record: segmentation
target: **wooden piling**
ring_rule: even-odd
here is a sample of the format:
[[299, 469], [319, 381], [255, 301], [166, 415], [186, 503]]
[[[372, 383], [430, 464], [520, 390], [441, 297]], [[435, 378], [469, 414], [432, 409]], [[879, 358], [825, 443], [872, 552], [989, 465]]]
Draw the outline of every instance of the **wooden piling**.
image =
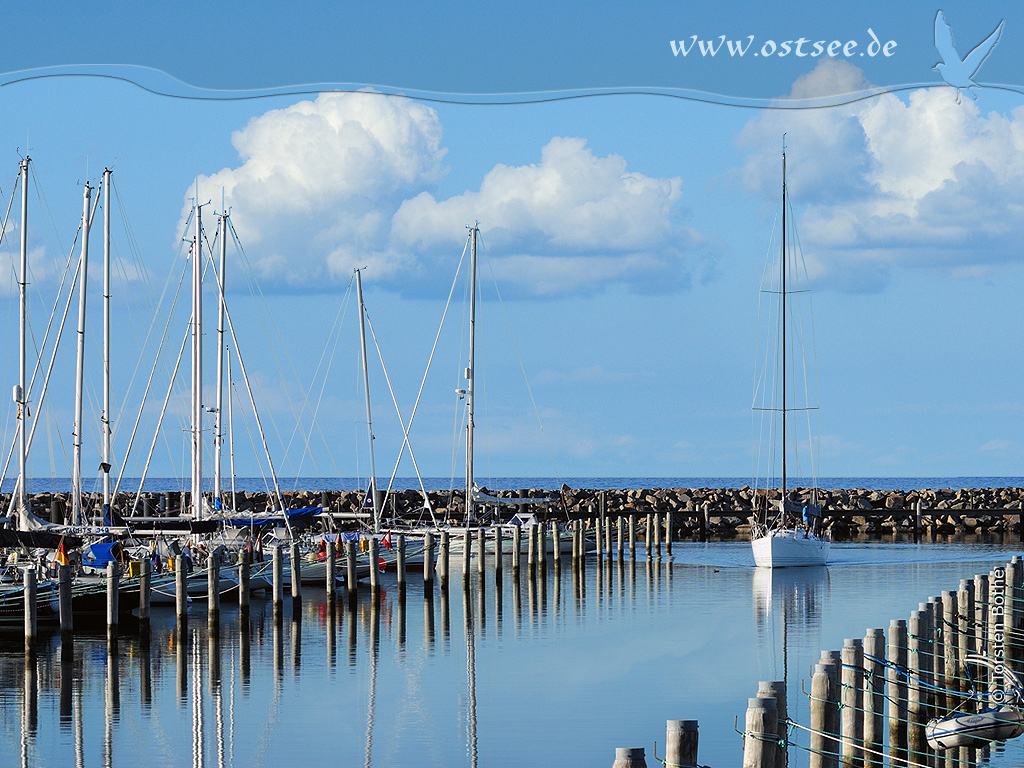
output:
[[374, 606], [376, 603], [376, 599], [380, 593], [379, 541], [374, 537], [370, 537], [369, 542], [370, 576], [371, 594], [374, 599]]
[[148, 635], [150, 628], [151, 581], [152, 575], [152, 562], [147, 556], [141, 560], [141, 569], [139, 583], [139, 605], [138, 614], [140, 634], [144, 636]]
[[396, 552], [396, 572], [397, 584], [400, 594], [404, 594], [406, 590], [406, 548], [405, 537], [402, 535], [398, 535], [394, 544]]
[[37, 579], [35, 567], [31, 566], [23, 571], [24, 628], [25, 639], [27, 646], [35, 643], [37, 636]]
[[175, 575], [176, 617], [178, 629], [182, 632], [187, 622], [187, 608], [188, 604], [187, 585], [187, 576], [184, 557], [179, 555], [175, 559]]
[[577, 568], [580, 555], [580, 547], [579, 520], [572, 520], [570, 526], [571, 524], [572, 556], [572, 568]]
[[653, 540], [655, 557], [660, 560], [662, 556], [661, 543], [661, 515], [656, 511], [653, 515]]
[[653, 558], [652, 535], [652, 515], [650, 512], [644, 516], [644, 535], [645, 559], [650, 560]]
[[863, 640], [864, 694], [863, 698], [864, 720], [864, 729], [863, 740], [866, 747], [864, 757], [865, 764], [869, 766], [880, 766], [885, 736], [884, 710], [885, 668], [884, 664], [886, 643], [884, 630], [880, 628], [872, 628], [867, 630]]
[[698, 720], [666, 720], [665, 766], [698, 766]]
[[59, 573], [59, 592], [58, 596], [60, 628], [62, 640], [70, 640], [73, 632], [72, 587], [72, 578], [70, 566], [60, 566]]
[[[354, 605], [357, 599], [358, 593], [358, 578], [357, 563], [356, 542], [350, 540], [345, 542], [346, 568], [346, 594], [350, 605]], [[275, 600], [276, 598], [276, 587], [275, 589]], [[425, 575], [426, 573], [426, 564], [425, 566]]]
[[628, 535], [630, 559], [634, 561], [636, 560], [636, 515], [628, 515]]
[[621, 515], [617, 517], [616, 534], [616, 550], [617, 560], [623, 561], [624, 557], [624, 520]]
[[611, 768], [646, 768], [645, 752], [644, 748], [615, 748], [615, 759]]
[[606, 557], [609, 561], [612, 559], [613, 553], [612, 522], [606, 518], [604, 520], [604, 526], [605, 548]]
[[710, 503], [705, 501], [701, 507], [701, 541], [707, 541], [710, 533]]
[[249, 614], [250, 608], [250, 577], [251, 573], [250, 556], [250, 552], [248, 548], [244, 548], [239, 552], [238, 565], [238, 594], [240, 618], [244, 618]]
[[888, 663], [886, 674], [886, 697], [889, 702], [888, 721], [890, 757], [896, 759], [905, 755], [907, 744], [907, 732], [906, 721], [903, 714], [906, 710], [907, 694], [906, 680], [902, 673], [907, 666], [907, 622], [902, 620], [890, 620], [886, 649], [886, 659]]
[[[935, 681], [933, 656], [935, 637], [934, 627], [935, 623], [934, 607], [929, 601], [919, 603], [918, 610], [922, 612], [921, 635], [918, 640], [918, 671], [923, 687], [920, 695], [922, 715], [925, 721], [934, 714], [934, 694], [931, 687]], [[910, 661], [908, 652], [908, 666]]]
[[785, 681], [760, 681], [757, 693], [758, 697], [775, 699], [778, 726], [774, 762], [775, 768], [785, 768], [788, 764], [788, 752], [787, 741], [788, 729], [787, 720], [788, 714], [787, 710], [786, 687]]
[[959, 624], [957, 613], [958, 605], [957, 606], [958, 597], [956, 591], [946, 590], [941, 593], [943, 612], [942, 626], [944, 638], [943, 649], [943, 661], [945, 678], [951, 683], [950, 688], [955, 691], [960, 687], [957, 681], [958, 676], [959, 650], [960, 641]]
[[665, 532], [666, 552], [668, 556], [672, 556], [672, 550], [674, 534], [673, 523], [673, 513], [670, 509], [666, 514]]
[[604, 548], [603, 525], [603, 520], [599, 517], [595, 519], [595, 533], [596, 553], [598, 561], [601, 561], [605, 555]]
[[283, 551], [281, 546], [277, 545], [273, 549], [272, 574], [272, 587], [273, 595], [272, 602], [274, 611], [275, 619], [280, 620], [283, 606]]
[[536, 534], [537, 530], [537, 525], [532, 525], [527, 528], [528, 545], [528, 568], [531, 575], [535, 574], [536, 566], [536, 542], [537, 538]]
[[478, 554], [477, 567], [478, 577], [482, 580], [486, 572], [486, 533], [485, 528], [481, 527], [477, 529], [477, 548]]
[[908, 746], [911, 751], [917, 753], [923, 751], [925, 746], [924, 726], [927, 720], [923, 698], [925, 691], [923, 686], [925, 674], [921, 668], [925, 653], [923, 638], [928, 637], [928, 617], [926, 611], [916, 610], [911, 612], [908, 624], [908, 656], [907, 707]]
[[748, 698], [748, 706], [746, 711], [743, 746], [743, 768], [775, 768], [775, 746], [778, 730], [778, 717], [775, 699], [763, 697]]
[[326, 596], [329, 604], [333, 604], [336, 599], [337, 577], [337, 541], [325, 541], [325, 584]]
[[1022, 609], [1018, 602], [1021, 580], [1024, 575], [1024, 565], [1016, 555], [1005, 567], [1005, 602], [1004, 625], [1004, 639], [1005, 661], [1014, 670], [1018, 669], [1019, 656], [1017, 651], [1018, 645], [1016, 638], [1020, 625]]
[[[988, 637], [990, 586], [988, 574], [976, 574], [974, 578], [975, 606], [974, 626], [973, 630], [975, 638], [976, 650], [979, 654], [988, 655], [990, 650], [988, 646]], [[987, 680], [986, 670], [978, 667], [976, 683], [981, 690]]]
[[207, 591], [208, 625], [212, 631], [219, 627], [219, 612], [220, 608], [219, 593], [219, 562], [215, 554], [209, 553], [207, 560]]
[[512, 536], [512, 545], [511, 560], [513, 572], [517, 574], [520, 569], [521, 563], [522, 533], [520, 525], [516, 525], [513, 529]]
[[462, 570], [463, 580], [463, 587], [468, 589], [469, 583], [469, 577], [471, 570], [472, 544], [472, 536], [468, 524], [463, 536], [463, 566]]
[[[449, 533], [446, 529], [440, 533], [440, 549], [438, 555], [436, 570], [440, 573], [440, 583], [442, 590], [446, 590], [448, 586], [450, 570], [450, 544]], [[435, 559], [433, 534], [428, 531], [425, 535], [424, 570], [424, 585], [425, 593], [432, 593], [435, 579]]]
[[862, 745], [864, 734], [864, 728], [862, 704], [862, 692], [864, 685], [863, 662], [863, 646], [861, 638], [846, 638], [841, 652], [842, 664], [841, 679], [842, 685], [841, 704], [842, 765], [846, 768], [857, 768], [863, 765], [863, 752]]
[[290, 547], [290, 591], [293, 604], [301, 600], [302, 592], [301, 574], [302, 564], [298, 542], [293, 542]]
[[[502, 571], [504, 562], [503, 543], [503, 533], [500, 525], [494, 526], [494, 577], [496, 585], [500, 585], [502, 581]], [[556, 568], [558, 564], [558, 560], [556, 555]]]
[[[830, 708], [838, 709], [838, 689], [829, 673], [835, 671], [826, 664], [819, 663], [815, 665], [811, 683], [810, 706], [810, 726], [809, 747], [810, 757], [809, 768], [836, 768], [837, 764], [835, 757], [839, 750], [837, 741], [833, 738], [835, 732], [831, 730]], [[695, 762], [688, 765], [696, 766]]]

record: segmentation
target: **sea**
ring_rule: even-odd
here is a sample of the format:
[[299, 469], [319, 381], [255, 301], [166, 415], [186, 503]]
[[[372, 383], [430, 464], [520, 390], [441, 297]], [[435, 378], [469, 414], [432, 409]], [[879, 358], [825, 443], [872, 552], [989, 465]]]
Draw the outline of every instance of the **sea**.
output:
[[[155, 607], [149, 643], [124, 627], [115, 648], [99, 633], [80, 632], [67, 647], [51, 633], [28, 651], [20, 635], [0, 639], [0, 766], [196, 767], [321, 765], [342, 766], [611, 766], [617, 747], [643, 747], [650, 767], [663, 757], [666, 719], [699, 721], [699, 765], [715, 768], [741, 764], [743, 715], [761, 680], [785, 680], [791, 718], [809, 725], [810, 674], [822, 650], [839, 650], [844, 641], [908, 616], [920, 603], [1024, 552], [1018, 538], [993, 535], [834, 543], [829, 567], [770, 570], [754, 568], [748, 542], [675, 543], [671, 557], [599, 562], [591, 556], [583, 573], [548, 562], [544, 578], [472, 572], [466, 585], [456, 567], [450, 590], [424, 589], [422, 576], [413, 573], [403, 594], [393, 572], [384, 572], [378, 603], [362, 588], [356, 605], [328, 603], [323, 589], [306, 587], [296, 609], [288, 599], [279, 623], [269, 602], [254, 597], [249, 622], [225, 599], [217, 632], [209, 629], [205, 603], [191, 603], [188, 627], [179, 634], [172, 609]], [[891, 488], [1021, 486], [1020, 478], [917, 478], [904, 481], [838, 478], [837, 487]], [[714, 478], [615, 478], [604, 487], [714, 487]], [[1024, 738], [986, 752], [984, 764], [1009, 767], [1024, 764]], [[809, 765], [807, 733], [793, 730], [789, 765]], [[559, 487], [547, 478], [513, 479], [509, 487]], [[599, 487], [592, 477], [578, 487]]]

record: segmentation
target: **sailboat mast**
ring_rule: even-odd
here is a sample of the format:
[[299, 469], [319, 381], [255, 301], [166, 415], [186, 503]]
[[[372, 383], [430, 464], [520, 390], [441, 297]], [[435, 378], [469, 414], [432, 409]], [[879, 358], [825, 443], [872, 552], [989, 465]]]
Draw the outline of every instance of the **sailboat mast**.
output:
[[477, 254], [478, 226], [474, 225], [470, 230], [471, 243], [470, 296], [469, 347], [468, 366], [466, 370], [467, 386], [467, 432], [466, 455], [466, 492], [465, 521], [468, 526], [473, 521], [474, 513], [474, 490], [475, 486], [474, 467], [475, 392], [475, 363]]
[[363, 297], [360, 269], [355, 269], [356, 278], [361, 350], [361, 357], [364, 385], [366, 415], [371, 473], [369, 488], [373, 506], [374, 532], [379, 534], [381, 513], [380, 504], [377, 492], [377, 481], [373, 445], [374, 438], [372, 426], [365, 325], [365, 309]]
[[783, 519], [785, 516], [785, 504], [787, 488], [786, 457], [787, 423], [786, 374], [786, 273], [787, 264], [786, 237], [786, 167], [785, 144], [783, 150], [782, 218], [782, 249], [780, 261], [781, 269], [781, 316], [782, 381], [782, 503]]
[[103, 485], [103, 505], [104, 517], [108, 515], [111, 506], [110, 483], [111, 455], [111, 381], [110, 370], [111, 348], [111, 227], [110, 190], [111, 170], [105, 169], [103, 175], [104, 225], [103, 318], [104, 335], [103, 342], [103, 404], [101, 416], [102, 446], [102, 456], [101, 465]]
[[84, 523], [81, 497], [82, 487], [81, 463], [83, 422], [85, 334], [88, 266], [88, 248], [90, 225], [90, 213], [91, 187], [86, 181], [83, 196], [82, 242], [79, 270], [79, 310], [77, 330], [75, 413], [73, 439], [73, 477], [72, 500], [72, 519], [77, 523]]
[[222, 417], [223, 397], [224, 353], [225, 349], [224, 338], [226, 247], [228, 224], [228, 216], [226, 209], [220, 216], [221, 239], [220, 244], [218, 317], [217, 334], [217, 369], [216, 402], [214, 414], [214, 466], [213, 477], [214, 487], [213, 496], [215, 508], [222, 509], [221, 458], [223, 438], [223, 421]]
[[201, 209], [198, 200], [198, 189], [197, 187], [195, 207], [195, 227], [193, 249], [193, 264], [192, 297], [193, 301], [192, 348], [192, 442], [191, 505], [193, 519], [199, 520], [203, 519], [202, 500], [202, 409], [201, 398], [202, 376], [202, 286]]
[[28, 453], [27, 442], [28, 428], [27, 355], [27, 274], [28, 258], [27, 235], [28, 213], [28, 172], [30, 159], [26, 157], [21, 163], [22, 199], [20, 242], [19, 306], [20, 310], [19, 343], [19, 382], [15, 395], [18, 402], [19, 436], [19, 473], [17, 506], [19, 517], [19, 525], [24, 528], [28, 513], [27, 492], [27, 467]]

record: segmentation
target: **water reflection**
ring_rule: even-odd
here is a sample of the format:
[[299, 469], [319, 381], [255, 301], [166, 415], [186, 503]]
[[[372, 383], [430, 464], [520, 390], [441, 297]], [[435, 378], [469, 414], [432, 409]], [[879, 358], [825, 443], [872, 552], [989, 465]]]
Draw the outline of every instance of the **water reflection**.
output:
[[755, 624], [760, 647], [769, 649], [776, 663], [781, 662], [782, 680], [789, 680], [789, 648], [794, 647], [805, 648], [813, 646], [821, 635], [823, 607], [830, 596], [829, 568], [824, 566], [774, 569], [754, 568], [752, 580]]

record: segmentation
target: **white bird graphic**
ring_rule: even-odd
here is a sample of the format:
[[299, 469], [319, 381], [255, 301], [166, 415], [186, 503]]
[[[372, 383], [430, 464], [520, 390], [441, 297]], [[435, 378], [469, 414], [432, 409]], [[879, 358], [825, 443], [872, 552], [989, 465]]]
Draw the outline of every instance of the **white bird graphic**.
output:
[[957, 89], [957, 103], [960, 103], [960, 95], [965, 89], [972, 100], [978, 98], [969, 90], [977, 86], [973, 79], [982, 64], [999, 40], [1005, 21], [1000, 22], [994, 31], [962, 60], [955, 47], [952, 31], [944, 16], [943, 11], [939, 10], [935, 18], [934, 33], [935, 45], [943, 61], [937, 64], [932, 68], [938, 71], [946, 83]]

